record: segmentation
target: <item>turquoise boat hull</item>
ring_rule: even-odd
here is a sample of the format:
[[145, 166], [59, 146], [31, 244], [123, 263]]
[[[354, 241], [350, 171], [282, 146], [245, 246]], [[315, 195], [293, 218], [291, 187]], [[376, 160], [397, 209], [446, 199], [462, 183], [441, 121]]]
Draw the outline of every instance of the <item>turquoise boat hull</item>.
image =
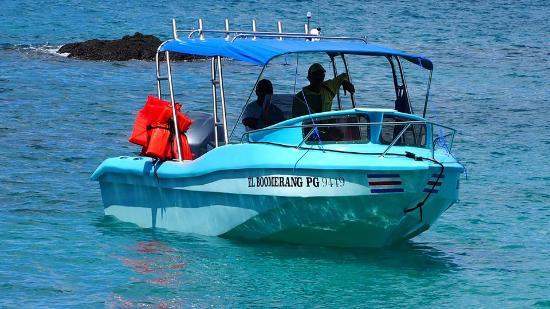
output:
[[[155, 166], [150, 158], [138, 157], [122, 157], [107, 159], [98, 168], [91, 178], [100, 182], [105, 213], [126, 222], [130, 222], [145, 228], [162, 228], [180, 232], [240, 239], [283, 241], [292, 243], [346, 247], [381, 247], [414, 237], [429, 228], [444, 211], [457, 201], [459, 176], [463, 169], [449, 154], [435, 153], [445, 168], [436, 190], [431, 185], [441, 170], [440, 166], [429, 161], [417, 161], [401, 156], [370, 155], [290, 148], [260, 143], [229, 144], [216, 148], [194, 161], [170, 162]], [[428, 157], [431, 150], [396, 146], [396, 151], [412, 151]], [[430, 194], [422, 208], [406, 213], [405, 209], [412, 208], [425, 199]]]

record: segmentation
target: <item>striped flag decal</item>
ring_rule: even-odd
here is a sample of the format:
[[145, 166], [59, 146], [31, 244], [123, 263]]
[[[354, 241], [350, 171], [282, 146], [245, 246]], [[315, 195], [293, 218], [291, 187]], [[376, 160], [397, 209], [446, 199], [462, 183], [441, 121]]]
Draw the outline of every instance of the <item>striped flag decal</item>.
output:
[[[438, 193], [440, 186], [441, 186], [444, 179], [444, 175], [443, 174], [439, 177], [439, 181], [437, 181], [438, 179], [439, 174], [437, 172], [436, 174], [432, 174], [427, 183], [423, 191], [424, 192], [430, 192], [433, 186], [434, 188], [432, 192], [433, 193]], [[435, 187], [434, 185], [435, 183]]]
[[392, 193], [405, 192], [402, 186], [402, 182], [399, 174], [385, 174], [381, 173], [379, 174], [367, 174], [368, 178], [368, 182], [370, 189], [370, 193]]

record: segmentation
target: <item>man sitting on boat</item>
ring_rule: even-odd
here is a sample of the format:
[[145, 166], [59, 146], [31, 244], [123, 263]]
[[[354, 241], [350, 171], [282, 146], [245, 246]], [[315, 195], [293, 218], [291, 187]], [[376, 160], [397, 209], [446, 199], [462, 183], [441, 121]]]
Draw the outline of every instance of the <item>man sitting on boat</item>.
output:
[[247, 127], [247, 131], [252, 130], [261, 129], [282, 121], [285, 120], [283, 113], [272, 101], [273, 89], [272, 83], [266, 79], [262, 79], [257, 83], [256, 90], [257, 100], [254, 101], [248, 104], [244, 110], [242, 123]]
[[307, 77], [311, 85], [306, 86], [298, 93], [294, 96], [292, 110], [292, 116], [295, 117], [315, 113], [331, 111], [332, 107], [332, 102], [340, 87], [343, 86], [343, 89], [351, 93], [355, 92], [354, 86], [349, 81], [346, 73], [341, 74], [330, 80], [324, 81], [326, 71], [320, 63], [314, 63], [309, 68]]

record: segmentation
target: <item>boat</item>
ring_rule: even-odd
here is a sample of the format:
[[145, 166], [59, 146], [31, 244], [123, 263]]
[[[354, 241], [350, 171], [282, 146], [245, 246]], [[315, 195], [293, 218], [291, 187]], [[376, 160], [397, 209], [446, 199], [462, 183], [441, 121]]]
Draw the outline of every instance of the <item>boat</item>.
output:
[[[280, 21], [275, 32], [257, 31], [255, 20], [251, 31], [231, 30], [226, 19], [224, 29], [205, 29], [200, 19], [197, 29], [179, 30], [174, 19], [172, 25], [173, 38], [162, 43], [158, 50], [156, 60], [157, 98], [164, 98], [176, 115], [176, 103], [170, 54], [183, 53], [206, 57], [210, 62], [212, 113], [193, 111], [184, 112], [193, 122], [185, 135], [194, 156], [193, 160], [185, 160], [178, 143], [176, 158], [163, 162], [151, 157], [126, 155], [107, 159], [96, 169], [91, 178], [99, 182], [105, 215], [146, 228], [159, 228], [186, 233], [246, 240], [273, 241], [299, 244], [344, 247], [384, 247], [410, 239], [429, 229], [442, 214], [458, 200], [459, 184], [464, 168], [451, 153], [456, 131], [450, 127], [427, 120], [426, 116], [433, 66], [432, 61], [426, 57], [373, 44], [363, 37], [326, 36], [304, 24], [305, 32], [284, 32]], [[249, 131], [237, 136], [230, 130], [222, 65], [242, 62], [258, 66], [261, 71], [256, 84], [269, 63], [275, 59], [304, 53], [324, 55], [329, 58], [335, 77], [338, 67], [344, 67], [351, 81], [348, 55], [381, 58], [388, 62], [395, 95], [393, 107], [373, 108], [361, 103], [350, 93], [339, 94], [333, 110], [294, 117], [288, 112], [294, 93], [273, 94], [278, 98], [286, 120], [261, 129]], [[428, 72], [428, 85], [421, 113], [413, 113], [403, 67], [405, 62]], [[349, 106], [345, 106], [344, 97], [350, 98]], [[175, 129], [176, 143], [180, 140]]]

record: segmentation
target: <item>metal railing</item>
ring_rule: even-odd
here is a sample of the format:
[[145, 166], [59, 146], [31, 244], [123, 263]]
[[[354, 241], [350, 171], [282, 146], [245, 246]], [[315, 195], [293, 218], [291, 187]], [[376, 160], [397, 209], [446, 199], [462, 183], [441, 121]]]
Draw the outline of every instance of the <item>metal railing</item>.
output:
[[[357, 123], [324, 123], [297, 125], [271, 127], [245, 132], [241, 137], [240, 143], [266, 143], [299, 149], [318, 149], [310, 147], [304, 147], [303, 144], [312, 145], [307, 143], [313, 134], [321, 128], [350, 127], [393, 126], [404, 126], [381, 153], [362, 153], [365, 154], [376, 154], [382, 156], [387, 155], [390, 149], [396, 146], [403, 146], [414, 147], [431, 150], [432, 159], [435, 155], [436, 146], [443, 142], [445, 146], [443, 148], [450, 153], [453, 145], [456, 130], [450, 127], [427, 121], [407, 121], [405, 122], [379, 122]], [[285, 144], [276, 142], [251, 140], [249, 136], [264, 132], [268, 133], [272, 131], [288, 129], [297, 129], [295, 128], [304, 129], [311, 128], [298, 144]], [[430, 125], [432, 142], [429, 144], [425, 141], [422, 146], [414, 145], [406, 145], [398, 144], [398, 142], [412, 125]], [[451, 131], [444, 135], [437, 135], [433, 133], [435, 128], [445, 129]], [[380, 128], [380, 136], [382, 133], [382, 128]], [[381, 142], [380, 145], [387, 145]], [[426, 139], [428, 138], [426, 130]], [[357, 140], [348, 140], [352, 142]], [[367, 134], [371, 134], [369, 130]], [[369, 136], [366, 140], [370, 140]], [[450, 138], [450, 142], [446, 141]], [[324, 142], [320, 139], [320, 143]]]
[[312, 32], [311, 31], [309, 23], [311, 17], [308, 15], [308, 23], [304, 25], [304, 32], [284, 32], [282, 21], [277, 21], [277, 31], [257, 31], [257, 23], [256, 19], [252, 19], [252, 30], [230, 30], [228, 18], [224, 20], [224, 29], [205, 29], [202, 19], [198, 18], [198, 29], [177, 29], [175, 19], [172, 19], [172, 30], [174, 39], [178, 39], [178, 33], [186, 33], [188, 40], [196, 36], [200, 39], [205, 39], [205, 34], [214, 34], [223, 35], [226, 40], [233, 42], [237, 39], [242, 38], [251, 37], [254, 39], [258, 37], [271, 38], [277, 38], [282, 41], [285, 38], [295, 39], [316, 40], [322, 40], [320, 39], [331, 40], [361, 41], [367, 44], [367, 37], [335, 36], [322, 36], [319, 29], [316, 33]]
[[261, 34], [253, 32], [242, 32], [237, 34], [232, 38], [231, 42], [234, 42], [237, 38], [254, 37], [279, 38], [279, 39], [286, 38], [294, 38], [303, 39], [318, 40], [323, 39], [330, 40], [361, 41], [367, 44], [367, 39], [363, 37], [357, 37], [335, 36], [326, 36], [306, 34], [281, 33], [276, 32], [274, 33], [267, 33]]

